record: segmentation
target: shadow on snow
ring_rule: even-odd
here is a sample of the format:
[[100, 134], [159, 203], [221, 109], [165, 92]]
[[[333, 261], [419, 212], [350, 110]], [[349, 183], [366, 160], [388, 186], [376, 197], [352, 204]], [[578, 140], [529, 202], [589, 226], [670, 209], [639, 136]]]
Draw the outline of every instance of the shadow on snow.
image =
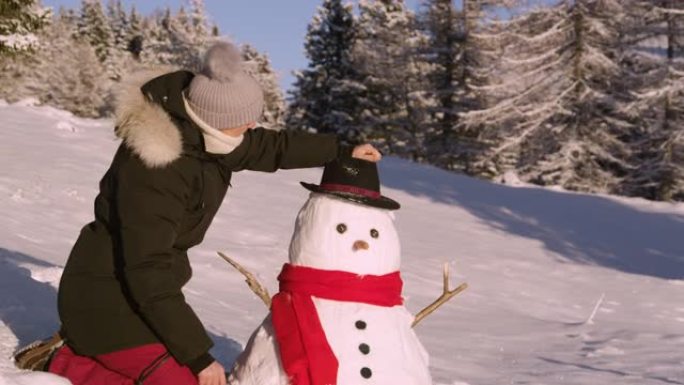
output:
[[56, 291], [51, 285], [34, 280], [31, 276], [31, 271], [25, 266], [30, 265], [46, 268], [55, 267], [48, 263], [22, 253], [0, 248], [0, 319], [12, 332], [18, 340], [19, 346], [23, 346], [36, 340], [46, 338], [58, 331], [59, 323], [57, 312], [57, 300]]
[[[37, 281], [31, 277], [31, 272], [27, 266], [34, 266], [42, 268], [58, 267], [36, 258], [22, 253], [5, 249], [0, 247], [0, 319], [12, 332], [18, 340], [18, 347], [24, 346], [39, 339], [47, 338], [59, 329], [59, 319], [57, 313], [57, 294], [55, 289], [49, 284]], [[242, 346], [235, 340], [209, 332], [215, 346], [210, 353], [229, 369], [242, 351]]]
[[684, 279], [684, 243], [680, 240], [684, 231], [684, 216], [676, 214], [642, 212], [634, 208], [602, 196], [558, 192], [541, 188], [514, 188], [456, 174], [431, 167], [417, 167], [408, 161], [395, 160], [380, 163], [383, 186], [404, 191], [415, 196], [425, 197], [436, 202], [460, 206], [490, 225], [508, 233], [542, 241], [548, 249], [562, 256], [561, 261], [599, 265], [629, 273], [671, 279]]

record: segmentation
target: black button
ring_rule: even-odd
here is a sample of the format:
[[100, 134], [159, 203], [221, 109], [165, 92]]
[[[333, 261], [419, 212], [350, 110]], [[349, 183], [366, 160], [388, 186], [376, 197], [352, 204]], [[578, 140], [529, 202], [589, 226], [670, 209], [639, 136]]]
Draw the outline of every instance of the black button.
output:
[[370, 378], [372, 376], [372, 372], [370, 368], [364, 367], [363, 367], [360, 372], [362, 377], [366, 379]]
[[365, 322], [361, 320], [357, 321], [356, 321], [355, 325], [357, 329], [363, 330], [366, 329], [366, 325], [367, 326]]
[[368, 344], [363, 343], [358, 346], [359, 350], [365, 355], [369, 354], [370, 350], [370, 348]]

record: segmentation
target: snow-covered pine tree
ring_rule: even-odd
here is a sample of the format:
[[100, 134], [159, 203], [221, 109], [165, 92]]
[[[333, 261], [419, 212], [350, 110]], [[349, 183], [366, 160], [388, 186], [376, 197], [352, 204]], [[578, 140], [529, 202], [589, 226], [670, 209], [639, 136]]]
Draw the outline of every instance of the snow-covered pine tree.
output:
[[205, 9], [204, 0], [189, 0], [190, 5], [189, 22], [189, 27], [191, 32], [189, 45], [194, 48], [194, 52], [190, 52], [198, 58], [198, 62], [195, 64], [195, 68], [199, 68], [201, 61], [201, 57], [209, 46], [214, 42], [219, 34], [218, 27], [211, 24]]
[[429, 114], [433, 123], [428, 127], [429, 132], [427, 137], [428, 157], [430, 163], [436, 163], [443, 167], [450, 169], [456, 167], [450, 164], [452, 154], [448, 150], [451, 141], [456, 139], [456, 127], [458, 123], [459, 105], [463, 89], [459, 82], [459, 57], [461, 50], [462, 31], [458, 24], [462, 21], [462, 15], [456, 8], [452, 0], [426, 0], [422, 3], [419, 17], [421, 28], [428, 37], [427, 45], [421, 48], [421, 55], [424, 61], [431, 64], [431, 69], [428, 77], [433, 104], [429, 109]]
[[259, 52], [249, 44], [242, 45], [242, 54], [247, 70], [259, 83], [263, 89], [265, 102], [264, 110], [264, 114], [262, 122], [265, 127], [278, 130], [282, 128], [284, 124], [284, 118], [286, 110], [283, 93], [279, 86], [277, 74], [273, 69], [267, 55]]
[[111, 46], [109, 51], [109, 55], [105, 61], [105, 68], [107, 68], [110, 78], [118, 80], [127, 73], [129, 73], [135, 62], [132, 54], [129, 49], [131, 39], [130, 35], [131, 31], [130, 19], [121, 1], [122, 0], [108, 0], [106, 8], [106, 14], [109, 24], [109, 28], [111, 32]]
[[459, 119], [454, 131], [456, 137], [446, 138], [448, 156], [443, 155], [440, 163], [460, 169], [471, 175], [490, 178], [495, 175], [491, 161], [487, 155], [487, 145], [486, 128], [478, 125], [470, 125], [460, 116], [467, 112], [484, 108], [488, 101], [486, 87], [495, 82], [499, 75], [498, 66], [504, 38], [506, 32], [497, 21], [500, 13], [514, 8], [520, 1], [516, 0], [462, 0], [462, 14], [459, 20], [460, 36], [460, 51], [457, 63], [458, 83], [460, 87], [460, 99], [458, 103]]
[[77, 33], [78, 37], [93, 47], [97, 56], [101, 63], [105, 63], [109, 58], [113, 48], [113, 35], [110, 24], [101, 4], [100, 0], [82, 0], [81, 4], [80, 15], [77, 24]]
[[[34, 96], [44, 102], [69, 110], [80, 116], [98, 117], [109, 114], [108, 94], [112, 81], [118, 80], [120, 75], [131, 72], [138, 64], [132, 54], [139, 53], [142, 65], [153, 66], [160, 64], [180, 65], [197, 60], [197, 55], [207, 47], [194, 47], [193, 56], [188, 57], [188, 51], [175, 49], [171, 34], [174, 18], [170, 10], [155, 17], [141, 17], [133, 10], [128, 16], [120, 1], [113, 0], [108, 3], [107, 17], [99, 0], [82, 1], [80, 9], [61, 9], [54, 21], [54, 25], [46, 27], [39, 36], [44, 37], [45, 44], [30, 57], [26, 55], [12, 55], [13, 59], [9, 61], [10, 55], [0, 55], [0, 85], [0, 97], [13, 101], [23, 97]], [[211, 33], [209, 28], [200, 27], [198, 23], [198, 12], [194, 12], [194, 21], [188, 31], [204, 29], [205, 33]], [[184, 26], [191, 22], [187, 15], [180, 11]]]
[[[552, 28], [563, 18], [557, 9], [542, 7], [515, 15], [511, 19], [500, 21], [492, 21], [488, 29], [490, 33], [499, 32], [499, 59], [493, 63], [495, 76], [491, 76], [488, 84], [478, 87], [486, 101], [483, 109], [461, 112], [461, 122], [468, 129], [474, 129], [480, 131], [480, 138], [489, 144], [480, 155], [480, 169], [489, 170], [490, 176], [497, 176], [516, 169], [520, 166], [521, 144], [527, 140], [528, 131], [550, 129], [541, 124], [549, 117], [545, 114], [537, 121], [532, 114], [526, 115], [526, 111], [533, 111], [535, 103], [541, 103], [544, 99], [545, 86], [534, 87], [538, 85], [538, 78], [542, 78], [546, 75], [544, 62], [555, 62], [557, 58], [551, 56], [559, 43], [559, 32]], [[521, 105], [527, 106], [527, 110], [520, 110]], [[526, 96], [528, 100], [520, 100]]]
[[183, 68], [196, 69], [200, 61], [199, 52], [192, 44], [194, 40], [194, 29], [191, 25], [190, 19], [186, 11], [184, 6], [181, 6], [176, 15], [170, 18], [168, 24], [168, 28], [170, 40], [167, 47], [171, 52], [172, 56], [172, 64]]
[[12, 102], [30, 95], [25, 83], [35, 64], [34, 54], [36, 49], [41, 45], [40, 36], [45, 27], [49, 25], [49, 20], [37, 1], [19, 0], [21, 1], [9, 1], [0, 3], [0, 98]]
[[41, 81], [41, 94], [40, 98], [43, 103], [67, 110], [79, 116], [92, 117], [100, 117], [106, 114], [106, 99], [112, 83], [104, 66], [97, 55], [95, 48], [81, 39], [74, 39], [71, 34], [73, 27], [57, 21], [50, 32], [53, 36], [49, 37], [50, 45], [40, 53], [41, 59], [39, 70], [40, 75], [35, 78]]
[[620, 24], [624, 17], [623, 3], [615, 0], [567, 0], [560, 4], [565, 23], [560, 27], [566, 34], [560, 50], [561, 66], [555, 69], [564, 71], [565, 76], [559, 80], [564, 90], [552, 96], [565, 111], [557, 110], [550, 122], [553, 128], [552, 133], [542, 132], [540, 144], [551, 142], [559, 147], [554, 150], [532, 146], [532, 159], [537, 159], [537, 155], [543, 155], [541, 161], [526, 167], [525, 179], [542, 184], [562, 185], [566, 189], [595, 192], [613, 192], [617, 190], [622, 179], [631, 166], [628, 162], [629, 152], [622, 138], [633, 129], [634, 123], [623, 109], [625, 100], [618, 86], [622, 75], [617, 60], [617, 52], [621, 50], [619, 36]]
[[495, 63], [498, 59], [501, 35], [501, 31], [497, 24], [491, 23], [494, 12], [504, 7], [510, 7], [517, 2], [513, 0], [463, 0], [461, 9], [457, 10], [452, 0], [424, 0], [420, 16], [422, 28], [431, 39], [421, 52], [425, 61], [432, 64], [432, 70], [429, 78], [434, 99], [431, 114], [433, 118], [428, 143], [430, 162], [448, 169], [461, 170], [470, 174], [492, 176], [483, 155], [485, 145], [482, 140], [482, 125], [461, 120], [461, 115], [470, 111], [484, 108], [486, 101], [486, 94], [482, 89], [491, 79]]
[[129, 22], [128, 15], [125, 10], [121, 1], [122, 0], [108, 0], [106, 8], [107, 13], [106, 15], [109, 21], [110, 28], [112, 35], [112, 48], [117, 51], [127, 51], [128, 45], [128, 40]]
[[205, 8], [204, 0], [190, 0], [190, 11], [189, 20], [190, 28], [194, 31], [193, 36], [195, 39], [194, 43], [205, 46], [207, 44], [206, 40], [211, 34], [211, 30]]
[[427, 66], [417, 59], [417, 48], [425, 44], [426, 36], [417, 28], [415, 14], [406, 7], [403, 0], [360, 0], [359, 5], [359, 14], [357, 22], [357, 40], [354, 49], [354, 61], [360, 73], [360, 78], [365, 90], [359, 101], [361, 112], [360, 123], [368, 132], [368, 139], [386, 153], [421, 160], [425, 157], [424, 141], [425, 135], [423, 129], [425, 121], [424, 106], [420, 104], [427, 85], [424, 79], [427, 72]]
[[40, 32], [39, 39], [44, 42], [31, 58], [31, 62], [25, 62], [20, 71], [15, 74], [20, 87], [15, 91], [18, 97], [36, 96], [42, 103], [49, 104], [70, 111], [79, 116], [98, 117], [102, 115], [108, 88], [111, 84], [107, 75], [93, 48], [85, 40], [78, 39], [75, 20], [79, 17], [72, 12], [61, 10], [55, 19]]
[[174, 53], [171, 44], [171, 25], [173, 16], [170, 8], [166, 7], [162, 11], [158, 11], [150, 17], [145, 17], [141, 22], [142, 48], [140, 54], [140, 62], [147, 66], [160, 64], [165, 65], [171, 65], [174, 61]]
[[196, 69], [201, 59], [201, 54], [206, 47], [194, 44], [197, 39], [191, 19], [182, 5], [176, 14], [168, 7], [154, 17], [145, 21], [143, 37], [144, 44], [140, 59], [144, 64], [151, 65], [161, 64], [181, 68]]
[[0, 57], [25, 51], [36, 45], [38, 42], [35, 34], [48, 23], [50, 15], [48, 10], [41, 7], [39, 0], [2, 0], [0, 3]]
[[486, 87], [488, 99], [495, 102], [486, 109], [465, 113], [463, 117], [469, 125], [481, 125], [495, 131], [496, 143], [489, 156], [507, 159], [512, 151], [518, 154], [517, 166], [525, 180], [544, 185], [559, 185], [572, 190], [593, 191], [613, 191], [629, 168], [627, 148], [620, 138], [634, 126], [624, 112], [622, 96], [616, 89], [620, 76], [620, 68], [615, 60], [619, 49], [619, 24], [623, 20], [624, 10], [621, 3], [613, 0], [563, 0], [556, 6], [539, 8], [509, 21], [503, 28], [509, 33], [502, 56], [501, 82]]
[[135, 6], [133, 4], [129, 16], [129, 28], [127, 36], [127, 40], [128, 44], [126, 48], [133, 56], [136, 60], [140, 61], [140, 56], [144, 47], [144, 33], [143, 31], [145, 24], [144, 18], [141, 17], [136, 10]]
[[195, 70], [199, 69], [202, 60], [202, 56], [213, 40], [205, 9], [203, 0], [191, 0], [189, 4], [190, 6], [190, 13], [186, 12], [185, 7], [181, 6], [177, 14], [173, 17], [167, 18], [163, 25], [167, 29], [170, 40], [165, 49], [170, 50], [172, 58], [169, 64], [184, 68]]
[[191, 32], [190, 23], [190, 19], [185, 9], [185, 5], [181, 5], [178, 10], [178, 11], [175, 16], [172, 20], [176, 23], [179, 29], [183, 28], [186, 32], [190, 33]]
[[352, 52], [356, 37], [352, 4], [343, 4], [341, 0], [325, 0], [308, 27], [305, 45], [306, 55], [309, 60], [308, 68], [296, 74], [297, 78], [294, 88], [291, 92], [291, 102], [286, 121], [288, 128], [319, 132], [336, 133], [345, 139], [353, 141], [364, 140], [366, 136], [359, 124], [359, 98], [363, 91], [359, 82], [359, 75], [352, 58]]
[[628, 71], [634, 101], [629, 107], [630, 112], [639, 117], [641, 124], [636, 136], [631, 139], [634, 150], [634, 167], [623, 185], [623, 193], [658, 200], [684, 200], [684, 3], [672, 0], [632, 1], [629, 6], [629, 11], [632, 28], [624, 36], [630, 48], [624, 54], [623, 63]]

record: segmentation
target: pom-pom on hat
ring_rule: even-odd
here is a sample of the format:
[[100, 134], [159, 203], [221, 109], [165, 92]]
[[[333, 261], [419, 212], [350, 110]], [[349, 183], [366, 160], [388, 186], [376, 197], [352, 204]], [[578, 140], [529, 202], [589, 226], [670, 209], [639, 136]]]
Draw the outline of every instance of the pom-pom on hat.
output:
[[262, 116], [264, 103], [263, 91], [255, 79], [244, 71], [240, 51], [232, 44], [225, 42], [219, 42], [210, 47], [205, 55], [201, 71], [192, 80], [187, 91], [188, 104], [195, 114], [206, 123], [217, 129], [223, 129], [241, 126], [258, 120]]

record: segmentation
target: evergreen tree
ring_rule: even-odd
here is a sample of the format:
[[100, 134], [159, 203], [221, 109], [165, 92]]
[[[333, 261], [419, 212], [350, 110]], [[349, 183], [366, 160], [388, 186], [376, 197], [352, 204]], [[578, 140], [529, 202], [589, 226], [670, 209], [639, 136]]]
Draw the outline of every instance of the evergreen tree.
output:
[[157, 13], [152, 17], [145, 18], [142, 23], [142, 49], [140, 55], [140, 61], [146, 65], [171, 65], [175, 62], [171, 36], [172, 13], [171, 8], [167, 7], [162, 11]]
[[415, 160], [422, 160], [425, 156], [423, 127], [425, 122], [425, 116], [420, 113], [424, 111], [421, 97], [427, 86], [423, 80], [427, 71], [427, 66], [416, 59], [418, 47], [425, 44], [426, 37], [417, 28], [415, 14], [408, 9], [402, 0], [361, 0], [359, 4], [359, 15], [357, 25], [358, 34], [354, 52], [354, 62], [358, 68], [365, 92], [359, 101], [361, 111], [360, 122], [369, 134], [368, 138], [385, 153], [409, 157]]
[[668, 0], [637, 1], [630, 4], [629, 11], [632, 28], [626, 33], [624, 38], [631, 48], [623, 55], [623, 64], [628, 70], [632, 93], [635, 99], [628, 109], [641, 121], [640, 129], [632, 139], [635, 166], [624, 182], [622, 192], [658, 200], [684, 200], [684, 4], [678, 1]]
[[187, 34], [191, 33], [190, 19], [185, 9], [185, 6], [181, 5], [176, 15], [174, 20], [179, 30], [184, 30]]
[[169, 18], [167, 27], [170, 41], [166, 49], [171, 49], [171, 55], [173, 58], [171, 64], [188, 69], [199, 70], [202, 59], [202, 55], [213, 41], [206, 14], [203, 0], [192, 0], [189, 15], [182, 6], [175, 17]]
[[501, 35], [501, 31], [491, 23], [492, 10], [513, 6], [514, 0], [463, 0], [461, 9], [457, 10], [452, 0], [425, 0], [421, 15], [422, 27], [430, 39], [422, 51], [423, 59], [433, 67], [429, 77], [434, 100], [431, 114], [433, 118], [429, 136], [429, 158], [431, 162], [448, 169], [462, 170], [471, 174], [487, 174], [482, 165], [484, 145], [482, 141], [482, 127], [462, 120], [460, 116], [470, 111], [484, 108], [486, 95], [482, 88], [491, 81], [494, 65], [498, 58]]
[[82, 0], [77, 32], [80, 39], [87, 43], [94, 48], [96, 54], [101, 63], [105, 63], [112, 52], [114, 39], [110, 25], [101, 4], [100, 0]]
[[182, 5], [175, 16], [168, 7], [154, 18], [146, 20], [142, 37], [144, 44], [140, 57], [142, 62], [146, 64], [161, 64], [194, 70], [198, 70], [201, 63], [202, 55], [215, 39], [209, 26], [202, 0], [196, 0], [191, 3], [190, 15]]
[[108, 0], [107, 7], [107, 17], [109, 21], [109, 26], [112, 36], [112, 48], [117, 51], [127, 51], [128, 47], [128, 33], [130, 28], [128, 16], [120, 0]]
[[8, 75], [14, 77], [15, 81], [11, 95], [1, 95], [11, 101], [30, 96], [37, 97], [40, 101], [72, 112], [80, 116], [95, 117], [101, 116], [104, 112], [105, 100], [110, 83], [102, 64], [97, 57], [93, 48], [86, 42], [76, 38], [75, 16], [61, 10], [59, 16], [48, 26], [41, 31], [40, 40], [47, 42], [28, 60], [19, 59], [16, 66], [4, 68], [0, 75], [0, 82], [5, 82], [4, 76]]
[[286, 110], [283, 94], [278, 83], [277, 73], [272, 68], [268, 55], [260, 53], [250, 45], [246, 44], [242, 48], [242, 55], [247, 70], [259, 83], [263, 89], [265, 102], [263, 119], [262, 123], [265, 127], [275, 129], [281, 129], [284, 124], [284, 117]]
[[[559, 185], [572, 190], [600, 192], [612, 192], [617, 189], [621, 179], [630, 168], [628, 150], [621, 138], [632, 129], [633, 123], [623, 112], [624, 99], [613, 86], [620, 83], [621, 72], [616, 60], [619, 43], [619, 25], [625, 14], [621, 4], [612, 0], [564, 1], [560, 6], [564, 21], [560, 29], [567, 33], [559, 51], [562, 66], [556, 68], [566, 75], [558, 80], [562, 85], [561, 92], [554, 95], [552, 100], [557, 100], [562, 109], [556, 110], [549, 121], [554, 128], [551, 132], [541, 132], [540, 141], [532, 145], [530, 151], [532, 161], [541, 155], [540, 161], [527, 167], [526, 178], [537, 183]], [[552, 146], [543, 146], [546, 142]]]
[[321, 132], [336, 133], [347, 140], [364, 140], [367, 135], [358, 124], [360, 112], [358, 102], [363, 90], [359, 82], [359, 75], [351, 56], [356, 37], [352, 6], [348, 4], [343, 4], [341, 0], [324, 0], [308, 29], [305, 45], [306, 54], [309, 60], [308, 68], [297, 74], [295, 87], [291, 94], [292, 99], [286, 125], [290, 128]]
[[193, 31], [191, 27], [189, 18], [183, 6], [181, 6], [178, 12], [164, 23], [164, 27], [168, 30], [169, 42], [163, 42], [166, 44], [165, 49], [170, 50], [171, 64], [184, 68], [196, 69], [200, 61], [199, 52], [192, 44], [194, 40]]
[[567, 0], [553, 7], [541, 8], [513, 19], [504, 26], [509, 35], [503, 46], [500, 83], [487, 86], [487, 98], [493, 102], [489, 108], [464, 114], [470, 124], [480, 124], [495, 132], [494, 144], [489, 155], [505, 164], [511, 157], [511, 151], [515, 153], [516, 168], [522, 173], [523, 179], [545, 185], [559, 185], [569, 189], [587, 191], [613, 191], [630, 167], [627, 161], [629, 154], [622, 137], [633, 128], [633, 123], [624, 111], [624, 97], [615, 86], [620, 83], [621, 71], [616, 59], [619, 50], [619, 26], [624, 17], [622, 4], [612, 0]]
[[15, 54], [29, 49], [37, 44], [36, 33], [45, 26], [49, 19], [49, 13], [41, 7], [39, 1], [35, 0], [2, 0], [0, 3], [0, 56], [4, 56], [10, 54]]
[[[209, 27], [202, 27], [201, 15], [204, 11], [200, 1], [194, 2], [191, 18], [184, 10], [173, 16], [170, 10], [151, 17], [141, 17], [134, 9], [128, 14], [119, 0], [109, 0], [105, 12], [99, 0], [82, 1], [80, 10], [61, 9], [51, 25], [45, 28], [39, 35], [46, 43], [30, 57], [23, 55], [0, 56], [0, 97], [12, 101], [33, 95], [43, 102], [63, 108], [82, 116], [97, 117], [111, 113], [108, 97], [110, 86], [124, 75], [133, 72], [138, 65], [155, 66], [166, 64], [178, 66], [198, 62], [200, 53], [205, 50], [210, 40], [204, 35], [211, 33]], [[183, 41], [179, 46], [174, 46], [174, 41]]]
[[189, 19], [190, 28], [193, 31], [194, 43], [201, 45], [206, 45], [208, 37], [211, 35], [211, 31], [204, 4], [204, 0], [190, 0], [191, 8]]
[[127, 45], [126, 49], [132, 54], [135, 59], [139, 61], [141, 60], [140, 56], [144, 47], [144, 34], [143, 30], [145, 26], [145, 21], [137, 12], [134, 5], [131, 9], [129, 17], [129, 29], [127, 35]]
[[[14, 49], [10, 51], [5, 51], [0, 54], [0, 98], [10, 102], [15, 102], [24, 98], [35, 97], [40, 97], [38, 90], [41, 85], [41, 80], [36, 79], [37, 69], [42, 60], [40, 56], [44, 49], [50, 47], [50, 31], [55, 27], [54, 23], [68, 20], [73, 26], [73, 13], [60, 8], [59, 12], [56, 16], [55, 21], [49, 20], [44, 23], [39, 31], [35, 31], [32, 42], [38, 42], [40, 43], [28, 48]], [[68, 14], [71, 18], [67, 19]]]
[[107, 7], [107, 17], [111, 33], [109, 54], [105, 61], [105, 66], [108, 70], [110, 78], [117, 80], [127, 73], [132, 65], [132, 60], [133, 56], [129, 50], [131, 29], [129, 17], [120, 0], [108, 0]]
[[[433, 103], [429, 111], [432, 121], [428, 135], [429, 159], [431, 163], [439, 163], [441, 167], [456, 168], [451, 161], [450, 143], [456, 140], [456, 129], [458, 122], [458, 114], [462, 112], [459, 105], [463, 95], [463, 84], [458, 83], [462, 77], [459, 59], [462, 48], [463, 31], [460, 25], [463, 16], [456, 8], [452, 0], [425, 0], [420, 16], [421, 27], [429, 38], [428, 43], [421, 51], [422, 59], [431, 64], [431, 70], [428, 77]], [[443, 158], [438, 160], [434, 158]]]
[[442, 157], [441, 164], [446, 164], [453, 168], [460, 169], [471, 175], [490, 178], [496, 174], [487, 150], [489, 142], [485, 126], [469, 122], [462, 117], [469, 112], [485, 108], [489, 102], [487, 90], [489, 86], [496, 83], [500, 74], [498, 66], [501, 59], [502, 46], [507, 32], [498, 21], [498, 13], [504, 10], [509, 11], [519, 4], [519, 0], [463, 0], [462, 16], [459, 20], [459, 27], [462, 31], [460, 43], [460, 52], [458, 60], [458, 70], [460, 90], [459, 111], [459, 120], [455, 130], [455, 137], [445, 139], [448, 143], [446, 151], [450, 154]]
[[39, 63], [36, 74], [32, 76], [38, 85], [33, 93], [39, 95], [41, 102], [67, 110], [79, 116], [92, 117], [99, 117], [107, 114], [106, 98], [112, 83], [109, 76], [94, 47], [80, 39], [73, 39], [73, 27], [57, 21], [54, 26], [49, 29], [47, 38], [51, 43], [38, 54]]

